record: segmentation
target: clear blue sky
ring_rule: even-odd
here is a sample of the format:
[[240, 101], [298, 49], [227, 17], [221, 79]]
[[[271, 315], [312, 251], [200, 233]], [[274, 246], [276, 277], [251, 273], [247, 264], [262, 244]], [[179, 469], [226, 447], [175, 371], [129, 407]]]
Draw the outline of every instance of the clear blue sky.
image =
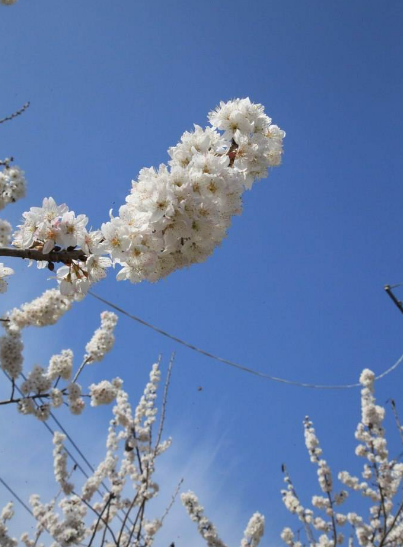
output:
[[[235, 219], [228, 238], [208, 262], [177, 273], [157, 285], [116, 283], [113, 275], [94, 290], [129, 311], [209, 351], [267, 373], [299, 381], [326, 383], [354, 383], [365, 366], [380, 373], [403, 353], [403, 317], [384, 294], [383, 284], [403, 281], [402, 216], [403, 36], [403, 2], [365, 0], [326, 2], [322, 0], [192, 1], [89, 0], [64, 2], [21, 0], [14, 6], [0, 9], [0, 47], [1, 55], [0, 118], [31, 100], [29, 112], [0, 129], [0, 157], [14, 155], [30, 182], [27, 198], [6, 210], [4, 216], [17, 225], [23, 211], [49, 196], [88, 216], [94, 229], [107, 220], [110, 207], [119, 208], [140, 168], [168, 161], [167, 151], [193, 123], [206, 125], [208, 112], [222, 100], [246, 96], [265, 105], [267, 113], [287, 132], [283, 165], [245, 196], [243, 216]], [[354, 431], [359, 415], [359, 391], [323, 392], [274, 384], [222, 366], [181, 347], [122, 317], [118, 328], [116, 349], [104, 363], [87, 371], [87, 381], [122, 376], [135, 401], [143, 387], [150, 365], [161, 351], [166, 363], [172, 350], [177, 351], [166, 429], [179, 442], [170, 464], [193, 462], [187, 469], [185, 488], [204, 486], [206, 513], [240, 517], [236, 522], [217, 525], [228, 542], [239, 537], [250, 515], [257, 509], [267, 515], [267, 545], [279, 544], [278, 536], [283, 525], [296, 524], [281, 505], [281, 463], [285, 461], [305, 502], [318, 490], [303, 443], [302, 419], [310, 414], [335, 472], [353, 461]], [[27, 333], [27, 363], [46, 363], [51, 353], [72, 346], [78, 358], [104, 307], [88, 297], [55, 328]], [[3, 302], [5, 310], [33, 297], [50, 285], [45, 272], [20, 267]], [[402, 410], [403, 367], [377, 385], [380, 402], [393, 396]], [[40, 424], [7, 411], [0, 419], [1, 435], [24, 426], [39, 436]], [[109, 410], [85, 413], [90, 427], [99, 434], [108, 417]], [[1, 443], [0, 466], [14, 459], [21, 448]], [[35, 476], [26, 483], [16, 477], [14, 483], [27, 493], [38, 486]], [[86, 442], [82, 418], [68, 423]], [[162, 537], [159, 546], [175, 539], [177, 547], [185, 547], [184, 538]], [[204, 476], [197, 456], [210, 462]], [[101, 457], [86, 441], [94, 463]], [[191, 545], [199, 546], [195, 529]], [[9, 498], [0, 488], [0, 501]]]

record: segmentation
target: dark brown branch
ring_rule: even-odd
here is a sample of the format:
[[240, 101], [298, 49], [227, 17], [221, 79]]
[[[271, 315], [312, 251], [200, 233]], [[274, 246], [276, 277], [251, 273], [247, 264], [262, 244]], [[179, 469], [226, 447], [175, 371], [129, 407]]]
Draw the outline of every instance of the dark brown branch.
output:
[[[50, 397], [49, 393], [42, 393], [44, 394], [28, 395], [25, 397], [16, 398], [16, 399], [11, 398], [8, 400], [4, 400], [0, 401], [0, 405], [13, 404], [17, 404], [21, 402], [22, 400], [27, 399], [35, 399], [46, 398]], [[15, 388], [16, 387], [14, 383], [14, 390]]]
[[0, 124], [11, 120], [19, 116], [23, 113], [29, 108], [30, 104], [30, 102], [26, 102], [21, 108], [10, 115], [0, 120]]
[[[134, 497], [124, 517], [122, 524], [122, 526], [119, 533], [118, 540], [118, 544], [120, 545], [121, 538], [125, 527], [126, 525], [126, 521], [128, 520], [130, 512], [131, 512], [136, 502], [138, 497], [138, 492]], [[133, 525], [134, 527], [134, 523], [132, 523]]]
[[[106, 504], [102, 510], [101, 514], [100, 514], [92, 507], [90, 503], [89, 503], [77, 494], [78, 493], [73, 492], [73, 494], [77, 496], [87, 507], [93, 511], [98, 518], [96, 525], [95, 533], [100, 521], [102, 521], [104, 524], [108, 529], [111, 534], [111, 535], [116, 546], [118, 546], [118, 544], [115, 536], [107, 521], [102, 517], [102, 515], [105, 511], [110, 503], [113, 497], [113, 493], [112, 495], [111, 493], [109, 499]], [[94, 541], [92, 537], [91, 542]]]
[[45, 261], [55, 263], [60, 263], [69, 264], [71, 261], [76, 260], [86, 261], [87, 257], [83, 251], [79, 249], [71, 250], [66, 250], [52, 251], [46, 254], [39, 250], [31, 249], [21, 249], [4, 247], [0, 247], [0, 256], [5, 256], [10, 257], [27, 259], [39, 261]]
[[385, 284], [384, 289], [388, 295], [401, 312], [402, 314], [403, 312], [403, 306], [402, 302], [398, 300], [392, 291], [392, 289], [390, 285], [386, 285]]

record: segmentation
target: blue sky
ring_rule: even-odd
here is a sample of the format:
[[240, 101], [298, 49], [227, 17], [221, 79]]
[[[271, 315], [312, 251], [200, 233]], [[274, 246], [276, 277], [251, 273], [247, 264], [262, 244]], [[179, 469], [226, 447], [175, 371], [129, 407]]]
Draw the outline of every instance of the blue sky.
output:
[[[94, 229], [107, 220], [110, 207], [119, 208], [140, 168], [168, 161], [167, 151], [193, 123], [206, 125], [208, 112], [222, 100], [246, 96], [265, 105], [267, 114], [287, 132], [283, 165], [245, 195], [243, 216], [235, 219], [226, 241], [206, 263], [178, 272], [156, 285], [117, 283], [112, 275], [94, 291], [146, 320], [206, 350], [267, 373], [303, 382], [354, 383], [365, 366], [381, 373], [401, 356], [403, 318], [384, 293], [383, 284], [403, 281], [401, 128], [403, 120], [403, 73], [401, 69], [403, 6], [400, 0], [378, 1], [269, 0], [218, 2], [99, 0], [65, 2], [19, 0], [14, 7], [0, 9], [0, 47], [1, 55], [0, 118], [31, 100], [29, 112], [0, 129], [0, 157], [14, 155], [29, 180], [28, 197], [4, 211], [3, 217], [18, 225], [22, 212], [50, 195], [78, 213], [87, 214]], [[258, 510], [267, 515], [267, 545], [277, 545], [281, 528], [294, 523], [281, 504], [281, 463], [285, 461], [305, 502], [316, 492], [315, 475], [304, 449], [302, 421], [307, 413], [314, 421], [327, 458], [335, 470], [359, 467], [353, 458], [354, 430], [359, 417], [359, 391], [315, 391], [276, 384], [233, 370], [180, 347], [122, 316], [117, 332], [117, 346], [104, 363], [87, 371], [88, 382], [121, 375], [135, 402], [142, 390], [151, 364], [161, 352], [166, 365], [172, 350], [177, 352], [165, 432], [178, 441], [165, 465], [174, 473], [186, 472], [184, 488], [202, 489], [201, 499], [227, 542], [238, 540], [251, 513]], [[51, 354], [70, 346], [79, 358], [105, 307], [88, 296], [54, 328], [27, 332], [26, 364], [46, 363]], [[4, 310], [30, 299], [52, 284], [46, 273], [7, 262], [18, 271], [1, 303]], [[16, 441], [0, 448], [0, 467], [14, 460], [27, 434], [39, 435], [41, 425], [7, 410], [7, 419], [0, 418], [1, 432]], [[88, 427], [100, 434], [108, 418], [108, 410], [86, 412], [85, 419], [67, 422], [96, 462], [101, 455], [86, 441]], [[393, 396], [402, 409], [403, 368], [378, 383], [379, 402]], [[35, 476], [14, 479], [26, 494], [39, 486]], [[38, 456], [29, 458], [32, 468], [42, 465], [52, 449], [45, 443]], [[185, 539], [161, 535], [161, 547], [175, 539], [177, 547], [186, 545]], [[190, 527], [192, 546], [199, 546], [197, 532]], [[9, 498], [0, 488], [0, 502]], [[24, 428], [16, 439], [15, 428]], [[184, 511], [178, 506], [175, 519]]]

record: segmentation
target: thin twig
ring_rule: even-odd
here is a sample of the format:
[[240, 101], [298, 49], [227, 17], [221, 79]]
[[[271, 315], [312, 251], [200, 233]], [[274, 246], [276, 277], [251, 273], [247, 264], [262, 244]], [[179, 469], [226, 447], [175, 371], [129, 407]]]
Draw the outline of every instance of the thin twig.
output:
[[123, 529], [125, 528], [127, 519], [128, 519], [130, 513], [133, 508], [138, 497], [138, 493], [136, 493], [127, 511], [123, 520], [121, 528], [119, 534], [118, 538], [118, 542], [119, 546], [120, 544], [121, 537], [123, 533]]
[[[95, 513], [98, 518], [97, 526], [99, 522], [100, 519], [103, 522], [110, 532], [112, 536], [114, 543], [118, 546], [115, 535], [114, 534], [108, 523], [102, 518], [102, 514], [105, 510], [107, 506], [110, 502], [113, 496], [114, 495], [110, 494], [110, 497], [106, 505], [100, 514], [85, 500], [77, 494], [74, 491], [73, 494], [80, 498], [81, 501], [89, 508]], [[91, 538], [91, 543], [87, 546], [90, 547], [93, 538]], [[95, 532], [96, 534], [96, 529]]]
[[[145, 499], [143, 499], [143, 500], [140, 507], [133, 524], [126, 547], [129, 547], [132, 537], [135, 531], [135, 527], [139, 518], [141, 510], [144, 512]], [[139, 530], [139, 536], [140, 534], [141, 527]]]
[[162, 402], [161, 415], [158, 433], [156, 442], [154, 450], [154, 455], [156, 454], [158, 447], [160, 443], [165, 419], [167, 400], [172, 370], [175, 357], [175, 352], [173, 352], [168, 366], [164, 388], [163, 398]]
[[379, 545], [379, 547], [383, 547], [385, 545], [385, 541], [387, 537], [392, 530], [397, 521], [397, 520], [403, 509], [403, 501], [399, 508], [389, 529], [387, 531], [385, 535], [382, 539]]
[[[106, 536], [107, 528], [105, 525], [102, 538], [101, 547], [103, 547], [105, 541]], [[109, 517], [111, 504], [109, 503], [106, 516], [106, 520], [108, 523]]]
[[12, 404], [16, 404], [20, 402], [25, 399], [32, 399], [49, 398], [50, 394], [39, 394], [35, 395], [31, 395], [14, 399], [0, 401], [0, 405]]
[[160, 520], [162, 526], [164, 520], [168, 514], [176, 500], [176, 498], [184, 481], [184, 478], [181, 478], [177, 486], [175, 491], [172, 496], [171, 500]]
[[397, 428], [399, 432], [400, 438], [403, 446], [403, 432], [401, 423], [397, 412], [396, 405], [395, 401], [392, 399], [390, 400], [392, 409], [394, 415]]
[[30, 106], [30, 102], [29, 101], [25, 103], [21, 108], [10, 115], [0, 120], [0, 124], [4, 123], [13, 119], [19, 116], [25, 112], [29, 107]]
[[90, 357], [86, 357], [88, 358], [84, 359], [76, 373], [72, 381], [72, 383], [76, 383], [77, 380], [82, 371], [86, 365], [87, 364], [89, 363], [90, 359]]

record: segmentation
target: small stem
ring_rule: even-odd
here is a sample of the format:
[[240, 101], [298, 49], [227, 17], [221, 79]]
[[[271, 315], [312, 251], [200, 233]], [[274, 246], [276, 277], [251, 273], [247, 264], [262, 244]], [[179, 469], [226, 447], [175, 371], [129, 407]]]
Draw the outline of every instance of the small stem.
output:
[[165, 382], [164, 389], [162, 405], [161, 416], [157, 438], [156, 443], [154, 449], [154, 455], [156, 455], [161, 439], [165, 419], [167, 400], [172, 370], [173, 365], [175, 357], [175, 353], [173, 352], [169, 363]]
[[87, 357], [81, 364], [74, 377], [72, 381], [72, 383], [76, 383], [77, 380], [82, 371], [86, 365], [87, 364], [90, 362], [90, 357]]
[[173, 505], [179, 492], [181, 487], [184, 480], [182, 477], [178, 484], [175, 491], [172, 496], [171, 500], [160, 520], [161, 524], [162, 525], [165, 519]]
[[[105, 510], [110, 502], [113, 496], [112, 493], [107, 503], [100, 514], [85, 500], [77, 494], [74, 491], [73, 494], [80, 498], [81, 501], [89, 508], [95, 513], [98, 518], [98, 521], [96, 527], [97, 527], [100, 520], [103, 522], [110, 532], [112, 536], [114, 542], [118, 547], [118, 544], [115, 536], [112, 529], [110, 527], [106, 520], [102, 518], [102, 515]], [[93, 538], [91, 538], [90, 544], [87, 546], [90, 547], [91, 543], [93, 540]], [[95, 532], [96, 534], [96, 529]]]
[[122, 525], [118, 538], [118, 543], [120, 546], [121, 537], [123, 533], [124, 527], [125, 529], [127, 518], [128, 520], [129, 515], [133, 508], [138, 497], [138, 492], [134, 497], [125, 515], [123, 520]]
[[[106, 536], [107, 528], [105, 525], [102, 538], [101, 547], [103, 547], [105, 541]], [[106, 516], [106, 520], [108, 523], [109, 517], [111, 504], [109, 502]]]
[[382, 539], [379, 545], [379, 547], [383, 547], [385, 545], [385, 541], [389, 534], [392, 530], [397, 521], [397, 520], [401, 513], [403, 509], [403, 503], [402, 503], [399, 508], [390, 527]]

